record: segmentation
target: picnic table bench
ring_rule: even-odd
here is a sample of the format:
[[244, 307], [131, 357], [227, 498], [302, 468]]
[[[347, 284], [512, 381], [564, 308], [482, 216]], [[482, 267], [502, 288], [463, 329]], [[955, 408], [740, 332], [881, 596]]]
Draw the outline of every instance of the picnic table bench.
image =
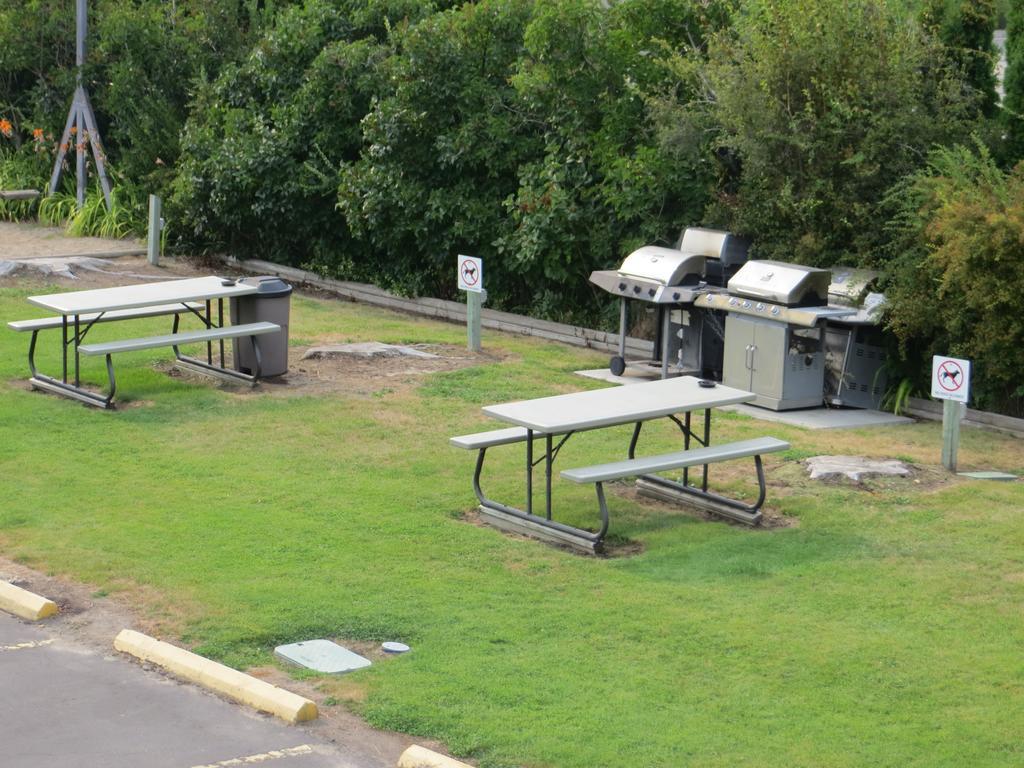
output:
[[[672, 502], [687, 503], [750, 525], [760, 524], [767, 487], [761, 455], [788, 449], [789, 443], [768, 436], [716, 445], [710, 443], [711, 408], [752, 400], [753, 393], [708, 383], [701, 384], [693, 377], [678, 378], [486, 407], [484, 413], [519, 426], [453, 437], [449, 440], [453, 446], [478, 452], [473, 481], [483, 520], [500, 527], [589, 551], [600, 551], [610, 520], [602, 483], [636, 476], [639, 492]], [[571, 436], [578, 432], [630, 423], [635, 424], [625, 460], [561, 471], [562, 478], [578, 484], [595, 484], [602, 523], [596, 533], [552, 520], [552, 467], [555, 457]], [[526, 443], [526, 508], [522, 510], [488, 498], [482, 489], [480, 480], [488, 448], [519, 443]], [[708, 466], [715, 463], [753, 457], [759, 492], [754, 503], [746, 503], [708, 491]], [[683, 433], [684, 451], [639, 458], [634, 454], [644, 422], [663, 417], [671, 419]], [[543, 461], [545, 466], [545, 515], [533, 514], [532, 468]], [[705, 411], [702, 435], [691, 425], [691, 411]], [[653, 473], [682, 469], [682, 481], [674, 481]], [[702, 467], [701, 484], [690, 485], [689, 468]], [[543, 457], [534, 461], [535, 440], [543, 440]]]
[[[112, 356], [119, 353], [172, 346], [178, 365], [236, 382], [241, 381], [254, 385], [260, 378], [260, 353], [258, 337], [281, 330], [277, 324], [263, 322], [224, 326], [223, 299], [256, 293], [255, 286], [211, 276], [206, 277], [29, 297], [30, 303], [55, 311], [57, 316], [9, 322], [8, 327], [15, 331], [32, 333], [29, 349], [30, 382], [33, 387], [105, 408], [110, 407], [116, 388]], [[95, 324], [163, 316], [173, 316], [172, 333], [163, 335], [131, 338], [90, 344], [82, 343]], [[38, 332], [58, 328], [62, 330], [62, 370], [60, 379], [38, 372], [35, 360]], [[80, 356], [105, 356], [109, 386], [106, 394], [99, 394], [83, 387], [80, 380]], [[251, 374], [229, 369], [224, 366], [224, 340], [249, 338], [253, 346], [255, 366]], [[193, 343], [206, 343], [207, 349], [206, 361], [182, 354], [180, 346]], [[205, 326], [202, 330], [179, 332], [180, 318], [188, 315], [197, 316]], [[213, 365], [213, 342], [220, 344], [220, 365]], [[69, 380], [69, 349], [74, 354], [74, 381]], [[217, 300], [217, 317], [212, 316], [212, 303]]]

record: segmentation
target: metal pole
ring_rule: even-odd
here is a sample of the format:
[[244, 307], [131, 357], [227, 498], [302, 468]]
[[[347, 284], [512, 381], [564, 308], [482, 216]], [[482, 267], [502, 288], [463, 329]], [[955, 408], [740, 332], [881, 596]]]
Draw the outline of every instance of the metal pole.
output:
[[482, 292], [467, 291], [467, 320], [468, 348], [470, 351], [477, 352], [481, 351], [482, 346], [481, 341], [481, 321], [483, 297]]
[[962, 415], [962, 408], [961, 403], [951, 400], [943, 400], [943, 433], [942, 464], [949, 471], [956, 472], [960, 422]]
[[159, 266], [161, 235], [161, 198], [151, 194], [149, 197], [149, 208], [147, 254], [149, 263], [155, 266]]

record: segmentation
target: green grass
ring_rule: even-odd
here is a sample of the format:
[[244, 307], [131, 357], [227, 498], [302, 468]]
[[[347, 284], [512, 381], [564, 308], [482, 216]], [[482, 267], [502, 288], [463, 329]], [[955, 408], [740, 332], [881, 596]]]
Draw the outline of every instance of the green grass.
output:
[[[769, 433], [793, 442], [792, 452], [769, 460], [769, 504], [799, 524], [765, 532], [708, 522], [611, 493], [612, 534], [643, 548], [636, 556], [601, 559], [580, 557], [464, 522], [460, 516], [475, 505], [470, 483], [474, 456], [447, 446], [448, 436], [496, 426], [479, 413], [482, 404], [595, 386], [571, 374], [573, 368], [603, 366], [605, 356], [514, 337], [485, 334], [494, 362], [430, 377], [411, 394], [380, 385], [377, 396], [238, 394], [211, 384], [173, 379], [153, 368], [166, 350], [123, 357], [119, 367], [120, 410], [109, 414], [25, 389], [27, 336], [5, 331], [0, 340], [0, 553], [92, 584], [96, 594], [131, 596], [165, 635], [238, 667], [271, 663], [273, 645], [315, 637], [408, 642], [413, 652], [324, 685], [324, 699], [353, 707], [376, 725], [436, 739], [485, 766], [1003, 766], [1024, 764], [1024, 491], [1021, 484], [958, 481], [936, 472], [941, 440], [939, 424], [839, 432], [809, 432], [725, 414], [715, 418], [719, 440]], [[293, 304], [292, 339], [464, 343], [464, 329], [352, 305], [298, 297]], [[925, 466], [922, 483], [810, 484], [797, 461], [819, 452], [908, 457]], [[962, 465], [1024, 472], [1024, 446], [1008, 437], [964, 429]], [[576, 435], [559, 458], [563, 467], [607, 459], [623, 452], [628, 429]], [[515, 499], [521, 494], [521, 456], [513, 448], [492, 450], [485, 479], [490, 496]], [[580, 525], [597, 522], [593, 489], [557, 485], [555, 502], [563, 520]], [[48, 288], [0, 289], [0, 321], [34, 316], [23, 296]], [[666, 426], [644, 434], [648, 451], [669, 447], [676, 438]], [[726, 473], [731, 491], [753, 494], [739, 473]], [[88, 379], [103, 381], [101, 363], [89, 360]], [[166, 324], [156, 319], [139, 325], [155, 332]], [[97, 339], [113, 334], [111, 326], [96, 326]]]

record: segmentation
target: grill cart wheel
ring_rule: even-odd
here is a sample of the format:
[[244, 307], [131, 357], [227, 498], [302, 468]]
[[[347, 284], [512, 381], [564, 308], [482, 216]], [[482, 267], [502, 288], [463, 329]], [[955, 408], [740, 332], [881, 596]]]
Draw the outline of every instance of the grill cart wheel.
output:
[[617, 376], [622, 376], [626, 368], [626, 366], [624, 358], [620, 356], [611, 357], [609, 366], [611, 373]]

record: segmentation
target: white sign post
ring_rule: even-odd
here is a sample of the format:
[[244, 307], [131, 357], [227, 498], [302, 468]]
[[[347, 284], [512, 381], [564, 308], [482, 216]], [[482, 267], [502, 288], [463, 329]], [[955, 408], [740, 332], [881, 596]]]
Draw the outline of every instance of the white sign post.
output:
[[931, 391], [932, 398], [944, 400], [943, 419], [943, 437], [942, 460], [943, 466], [951, 471], [956, 472], [959, 437], [959, 426], [964, 406], [969, 399], [970, 375], [970, 361], [951, 357], [933, 356]]
[[457, 258], [457, 272], [458, 288], [467, 292], [467, 320], [468, 350], [476, 352], [481, 351], [481, 325], [482, 305], [486, 294], [483, 288], [483, 268], [482, 259], [475, 257], [460, 255]]

